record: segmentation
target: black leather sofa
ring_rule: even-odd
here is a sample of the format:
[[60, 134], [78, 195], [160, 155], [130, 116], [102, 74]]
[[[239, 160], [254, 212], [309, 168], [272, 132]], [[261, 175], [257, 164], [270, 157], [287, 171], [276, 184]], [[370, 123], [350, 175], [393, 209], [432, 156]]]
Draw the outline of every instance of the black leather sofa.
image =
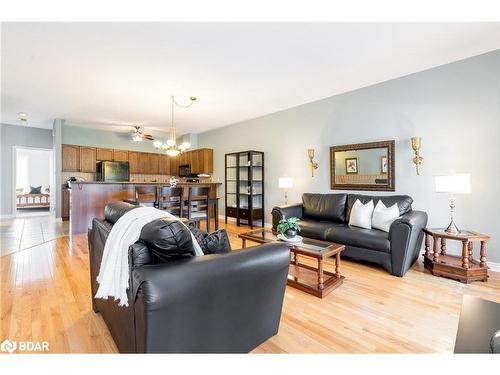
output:
[[[88, 233], [93, 311], [101, 313], [120, 352], [125, 353], [243, 353], [248, 352], [278, 332], [289, 264], [289, 251], [285, 244], [272, 243], [223, 254], [214, 254], [197, 257], [183, 257], [180, 250], [178, 260], [167, 262], [154, 261], [153, 247], [158, 243], [181, 244], [189, 241], [190, 231], [176, 221], [168, 231], [153, 231], [143, 229], [140, 240], [129, 248], [130, 281], [128, 293], [129, 306], [121, 307], [112, 299], [94, 299], [98, 286], [96, 279], [99, 272], [105, 242], [114, 223], [126, 212], [137, 206], [122, 202], [106, 205], [104, 220], [94, 219]], [[142, 239], [146, 231], [148, 238]], [[159, 236], [172, 236], [165, 239]]]
[[[417, 259], [419, 254], [423, 238], [423, 229], [427, 223], [427, 216], [425, 212], [412, 210], [412, 198], [406, 195], [380, 196], [374, 196], [354, 194], [323, 194], [307, 193], [302, 196], [303, 203], [284, 206], [274, 207], [272, 211], [273, 225], [275, 231], [279, 222], [282, 218], [298, 217], [302, 236], [335, 242], [346, 246], [342, 256], [378, 264], [395, 276], [403, 276]], [[375, 229], [366, 229], [348, 226], [351, 209], [357, 198], [364, 204], [373, 199], [375, 206], [380, 199], [387, 208], [397, 202], [401, 216], [392, 223], [389, 233]]]

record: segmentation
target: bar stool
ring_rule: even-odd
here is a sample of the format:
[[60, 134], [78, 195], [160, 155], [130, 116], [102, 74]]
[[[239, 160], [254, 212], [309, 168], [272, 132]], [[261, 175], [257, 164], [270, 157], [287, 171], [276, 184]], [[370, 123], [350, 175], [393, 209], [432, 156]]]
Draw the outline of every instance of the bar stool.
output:
[[154, 185], [139, 185], [135, 187], [135, 200], [139, 203], [145, 206], [149, 206], [156, 207], [157, 205], [157, 187]]
[[195, 222], [199, 228], [199, 222], [206, 219], [206, 228], [207, 232], [210, 232], [209, 198], [210, 192], [210, 187], [190, 186], [188, 191], [187, 210], [187, 219]]
[[182, 217], [184, 201], [183, 203], [183, 188], [181, 187], [162, 186], [159, 190], [158, 203], [158, 208], [166, 211], [178, 217]]

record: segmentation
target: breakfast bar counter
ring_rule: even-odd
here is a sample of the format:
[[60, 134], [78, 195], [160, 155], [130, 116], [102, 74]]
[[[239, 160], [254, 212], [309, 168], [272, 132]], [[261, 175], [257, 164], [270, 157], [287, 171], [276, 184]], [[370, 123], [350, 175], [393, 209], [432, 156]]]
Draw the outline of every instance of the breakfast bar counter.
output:
[[[168, 183], [150, 182], [130, 182], [86, 181], [71, 182], [70, 191], [70, 233], [75, 234], [86, 233], [92, 222], [92, 218], [104, 218], [104, 208], [108, 203], [135, 199], [135, 186], [168, 186]], [[217, 199], [217, 187], [222, 183], [210, 182], [178, 182], [177, 186], [185, 187], [184, 192], [186, 199], [188, 192], [188, 186], [210, 186], [210, 199]], [[217, 212], [211, 209], [211, 217], [217, 219]]]

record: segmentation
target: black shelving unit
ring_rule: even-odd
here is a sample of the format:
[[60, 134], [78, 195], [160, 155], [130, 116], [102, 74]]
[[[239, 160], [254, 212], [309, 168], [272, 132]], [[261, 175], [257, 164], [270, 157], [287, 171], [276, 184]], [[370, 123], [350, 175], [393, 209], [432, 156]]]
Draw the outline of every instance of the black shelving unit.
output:
[[247, 151], [225, 154], [225, 221], [227, 225], [228, 217], [236, 218], [237, 226], [243, 224], [248, 224], [252, 229], [256, 222], [260, 222], [260, 226], [264, 226], [264, 153], [259, 151], [250, 150]]

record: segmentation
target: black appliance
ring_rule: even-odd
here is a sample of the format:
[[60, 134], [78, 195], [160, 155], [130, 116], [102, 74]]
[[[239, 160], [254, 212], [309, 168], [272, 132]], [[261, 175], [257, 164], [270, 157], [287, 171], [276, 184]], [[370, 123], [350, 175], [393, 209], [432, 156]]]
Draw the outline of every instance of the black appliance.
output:
[[179, 165], [179, 177], [189, 177], [191, 174], [191, 168], [189, 164], [184, 164], [186, 165]]
[[101, 161], [97, 163], [97, 173], [96, 177], [97, 181], [117, 181], [124, 182], [129, 181], [130, 174], [129, 173], [129, 162]]

